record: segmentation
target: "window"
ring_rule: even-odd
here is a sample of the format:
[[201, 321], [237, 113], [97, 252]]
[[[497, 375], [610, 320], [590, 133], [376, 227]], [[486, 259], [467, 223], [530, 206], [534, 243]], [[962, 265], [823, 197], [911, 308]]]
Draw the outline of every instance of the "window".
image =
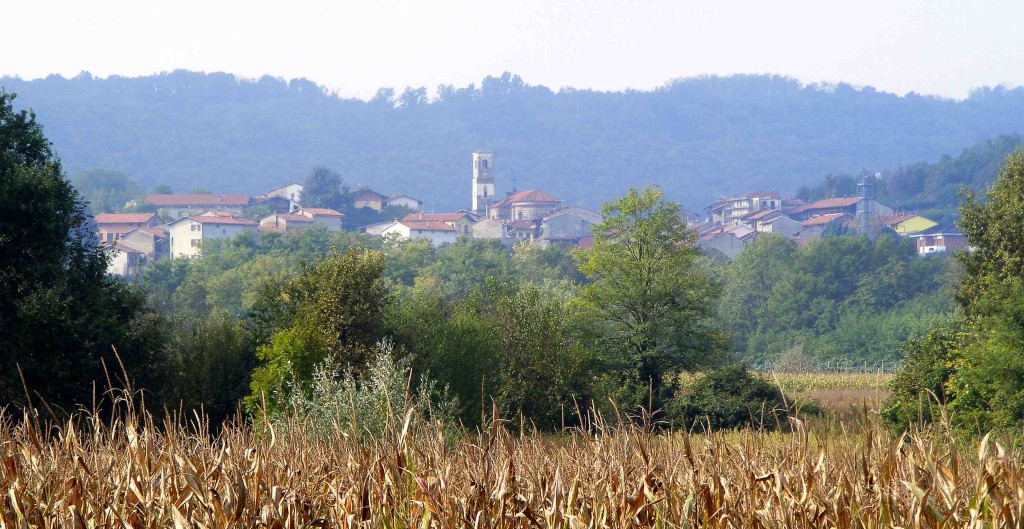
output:
[[222, 229], [222, 234], [225, 234], [226, 236], [226, 229]]
[[199, 224], [192, 224], [191, 227], [191, 231], [200, 231], [201, 229], [201, 225]]
[[192, 239], [191, 242], [191, 247], [198, 247], [200, 243], [201, 239]]

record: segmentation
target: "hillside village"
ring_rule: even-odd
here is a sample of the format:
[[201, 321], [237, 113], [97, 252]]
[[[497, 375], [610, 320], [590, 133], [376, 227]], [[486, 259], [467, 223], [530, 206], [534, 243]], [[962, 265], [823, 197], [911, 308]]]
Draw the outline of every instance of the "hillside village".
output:
[[[378, 214], [402, 212], [393, 219], [360, 226], [345, 222], [345, 215], [335, 209], [307, 207], [302, 202], [303, 184], [290, 183], [255, 196], [240, 194], [151, 194], [143, 200], [155, 213], [101, 213], [95, 216], [98, 239], [113, 250], [111, 274], [133, 277], [147, 263], [160, 259], [198, 258], [204, 241], [235, 237], [240, 234], [283, 233], [318, 225], [329, 231], [344, 230], [365, 232], [370, 235], [411, 240], [426, 239], [435, 247], [454, 243], [461, 239], [496, 240], [506, 245], [521, 242], [543, 245], [585, 246], [592, 244], [591, 227], [603, 220], [602, 214], [564, 202], [541, 189], [513, 190], [500, 195], [496, 189], [493, 152], [473, 152], [469, 208], [447, 213], [424, 213], [422, 201], [401, 193], [385, 194], [364, 186], [350, 192], [353, 208]], [[858, 196], [829, 198], [812, 202], [782, 197], [777, 191], [763, 191], [723, 198], [705, 208], [703, 215], [687, 213], [689, 226], [697, 233], [699, 247], [714, 258], [730, 260], [762, 234], [777, 234], [802, 244], [830, 233], [855, 232], [875, 235], [886, 229], [914, 240], [920, 255], [966, 247], [966, 239], [954, 226], [945, 226], [912, 212], [897, 211], [874, 199], [875, 174], [864, 174], [859, 181]]]
[[866, 173], [858, 180], [858, 196], [828, 198], [812, 202], [782, 197], [777, 191], [754, 192], [722, 199], [706, 207], [704, 220], [690, 222], [690, 227], [698, 233], [698, 244], [706, 253], [729, 261], [761, 234], [777, 234], [801, 244], [830, 233], [856, 232], [872, 236], [886, 230], [914, 239], [919, 255], [955, 250], [967, 246], [967, 240], [956, 226], [941, 225], [916, 213], [897, 211], [875, 200], [874, 193], [877, 175]]
[[472, 158], [471, 201], [468, 208], [448, 213], [423, 213], [421, 200], [399, 193], [387, 195], [364, 186], [350, 192], [353, 208], [380, 214], [399, 211], [404, 214], [390, 220], [362, 226], [346, 223], [344, 214], [333, 209], [308, 207], [302, 204], [303, 184], [290, 183], [256, 196], [239, 194], [151, 194], [144, 199], [144, 205], [156, 211], [147, 213], [100, 213], [95, 216], [96, 231], [100, 243], [112, 249], [111, 274], [134, 277], [147, 263], [163, 259], [200, 258], [203, 243], [215, 239], [233, 238], [241, 234], [282, 233], [318, 226], [330, 231], [344, 230], [365, 232], [370, 235], [411, 240], [425, 239], [435, 246], [451, 245], [460, 239], [495, 240], [509, 246], [517, 242], [542, 245], [587, 246], [592, 242], [591, 227], [604, 219], [599, 213], [569, 204], [539, 189], [511, 190], [498, 197], [494, 169], [494, 153], [474, 151]]

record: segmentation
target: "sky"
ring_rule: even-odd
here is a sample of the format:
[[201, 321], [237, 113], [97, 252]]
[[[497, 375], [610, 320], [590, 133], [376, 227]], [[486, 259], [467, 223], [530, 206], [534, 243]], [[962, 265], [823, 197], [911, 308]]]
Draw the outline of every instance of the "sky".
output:
[[1021, 86], [1024, 80], [1024, 0], [826, 1], [710, 1], [616, 0], [335, 1], [133, 0], [5, 0], [0, 6], [0, 74], [32, 79], [56, 73], [70, 78], [85, 70], [96, 76], [138, 76], [179, 69], [228, 72], [252, 79], [266, 75], [288, 79], [305, 77], [345, 97], [370, 98], [379, 87], [464, 86], [507, 71], [520, 75], [528, 84], [601, 90], [652, 89], [676, 78], [708, 74], [767, 73], [786, 75], [807, 82], [843, 82], [903, 94], [911, 91], [960, 99], [979, 86]]

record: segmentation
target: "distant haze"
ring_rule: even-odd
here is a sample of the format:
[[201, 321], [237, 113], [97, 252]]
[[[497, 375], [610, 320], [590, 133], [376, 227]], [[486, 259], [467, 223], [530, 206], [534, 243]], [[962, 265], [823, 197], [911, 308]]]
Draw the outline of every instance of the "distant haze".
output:
[[902, 94], [912, 91], [961, 99], [977, 86], [1020, 85], [1024, 80], [1024, 1], [917, 0], [898, 2], [713, 2], [582, 0], [530, 0], [525, 2], [435, 1], [315, 1], [262, 3], [233, 1], [138, 2], [65, 0], [42, 2], [12, 2], [4, 5], [0, 47], [0, 74], [32, 79], [55, 73], [71, 77], [84, 70], [101, 77], [112, 75], [138, 76], [182, 68], [197, 71], [224, 71], [247, 77], [308, 78], [344, 96], [368, 98], [380, 87], [427, 87], [431, 93], [441, 84], [464, 86], [496, 72], [514, 71], [531, 83], [603, 90], [650, 89], [671, 79], [705, 74], [770, 73], [794, 77], [805, 82], [845, 82]]

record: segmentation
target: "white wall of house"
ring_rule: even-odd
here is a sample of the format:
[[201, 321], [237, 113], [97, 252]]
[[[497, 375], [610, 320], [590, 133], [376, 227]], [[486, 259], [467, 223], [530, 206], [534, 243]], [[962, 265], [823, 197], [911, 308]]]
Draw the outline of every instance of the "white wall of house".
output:
[[399, 222], [397, 222], [381, 231], [381, 236], [386, 236], [392, 233], [395, 233], [408, 240], [428, 239], [432, 245], [437, 246], [456, 243], [458, 238], [458, 232], [453, 229], [447, 230], [413, 229]]
[[412, 211], [420, 211], [420, 203], [416, 200], [412, 198], [404, 196], [393, 198], [387, 200], [387, 206], [395, 206], [404, 207]]
[[241, 233], [251, 233], [258, 236], [258, 224], [223, 224], [212, 221], [199, 222], [187, 217], [169, 224], [170, 252], [170, 258], [194, 258], [200, 256], [200, 247], [203, 241], [224, 238], [232, 238]]

